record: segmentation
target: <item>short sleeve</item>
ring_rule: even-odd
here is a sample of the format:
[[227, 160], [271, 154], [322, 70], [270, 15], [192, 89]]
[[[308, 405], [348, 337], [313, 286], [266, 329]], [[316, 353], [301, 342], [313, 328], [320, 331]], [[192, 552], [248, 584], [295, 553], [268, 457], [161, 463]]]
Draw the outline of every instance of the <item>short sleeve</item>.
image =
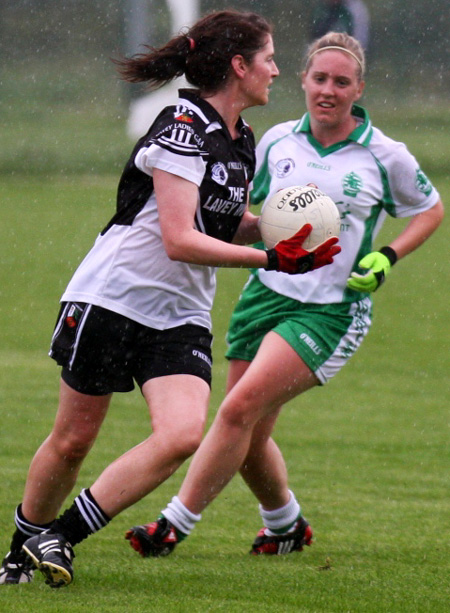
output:
[[191, 116], [186, 114], [177, 115], [172, 107], [167, 107], [156, 120], [142, 144], [135, 157], [134, 163], [139, 170], [151, 176], [154, 167], [189, 180], [199, 186], [203, 179], [206, 168], [205, 158], [209, 155], [203, 148], [205, 139], [203, 134], [199, 134], [200, 123]]
[[153, 167], [181, 177], [194, 183], [199, 187], [204, 177], [206, 165], [201, 156], [185, 156], [167, 149], [161, 147], [155, 144], [151, 144], [150, 146], [141, 148], [136, 155], [135, 160], [135, 164], [137, 168], [148, 175], [152, 176]]
[[431, 208], [439, 201], [439, 194], [419, 165], [416, 159], [408, 150], [405, 144], [391, 139], [382, 134], [379, 130], [374, 129], [374, 134], [370, 146], [370, 151], [375, 158], [381, 175], [384, 187], [384, 207], [390, 215], [400, 218], [414, 216]]
[[414, 156], [407, 150], [406, 146], [402, 146], [397, 149], [396, 155], [389, 172], [393, 199], [396, 205], [397, 217], [406, 217], [415, 215], [429, 209], [436, 204], [439, 199], [439, 195], [426, 175], [422, 170]]

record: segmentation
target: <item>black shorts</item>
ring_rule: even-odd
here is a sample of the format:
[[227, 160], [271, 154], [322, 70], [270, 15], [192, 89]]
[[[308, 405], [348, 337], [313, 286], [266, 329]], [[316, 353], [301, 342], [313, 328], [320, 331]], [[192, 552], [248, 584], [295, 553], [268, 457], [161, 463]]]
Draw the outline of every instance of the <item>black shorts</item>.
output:
[[84, 394], [101, 395], [117, 392], [126, 392], [134, 389], [134, 380], [141, 387], [148, 380], [157, 377], [176, 374], [190, 374], [201, 378], [211, 385], [212, 356], [212, 336], [206, 328], [188, 324], [164, 330], [150, 328], [104, 308], [84, 303], [62, 303], [56, 324], [49, 354], [62, 368], [62, 378], [70, 387]]

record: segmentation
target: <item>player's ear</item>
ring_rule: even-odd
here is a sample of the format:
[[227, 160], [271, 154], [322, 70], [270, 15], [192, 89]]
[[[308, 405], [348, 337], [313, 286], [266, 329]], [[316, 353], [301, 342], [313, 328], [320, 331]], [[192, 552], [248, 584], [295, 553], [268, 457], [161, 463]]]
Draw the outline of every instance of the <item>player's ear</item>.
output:
[[301, 86], [304, 91], [305, 89], [305, 85], [306, 71], [302, 71], [300, 75], [301, 81]]
[[355, 101], [360, 99], [363, 93], [365, 85], [365, 83], [364, 81], [360, 81], [360, 83], [359, 83], [356, 96]]
[[238, 78], [242, 78], [245, 74], [248, 67], [247, 63], [242, 55], [236, 54], [231, 60], [231, 66], [235, 73]]

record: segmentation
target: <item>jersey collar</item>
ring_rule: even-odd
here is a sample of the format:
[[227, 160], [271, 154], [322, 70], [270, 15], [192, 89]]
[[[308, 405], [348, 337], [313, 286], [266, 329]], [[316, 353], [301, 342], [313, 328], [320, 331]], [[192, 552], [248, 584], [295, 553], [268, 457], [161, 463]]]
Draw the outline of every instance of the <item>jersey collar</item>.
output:
[[353, 105], [352, 113], [361, 123], [352, 131], [346, 139], [327, 147], [323, 147], [313, 136], [311, 132], [310, 120], [310, 116], [309, 112], [305, 113], [293, 129], [294, 134], [302, 132], [307, 134], [309, 142], [314, 146], [322, 157], [345, 146], [351, 142], [354, 142], [365, 147], [369, 145], [373, 133], [373, 129], [371, 121], [367, 112], [364, 108], [358, 105]]
[[[179, 103], [186, 106], [194, 111], [207, 125], [205, 132], [208, 133], [221, 129], [231, 138], [231, 136], [227, 127], [221, 116], [214, 107], [210, 105], [207, 101], [199, 96], [197, 90], [191, 89], [179, 89]], [[243, 128], [248, 126], [241, 116], [238, 121], [237, 128], [241, 134]]]

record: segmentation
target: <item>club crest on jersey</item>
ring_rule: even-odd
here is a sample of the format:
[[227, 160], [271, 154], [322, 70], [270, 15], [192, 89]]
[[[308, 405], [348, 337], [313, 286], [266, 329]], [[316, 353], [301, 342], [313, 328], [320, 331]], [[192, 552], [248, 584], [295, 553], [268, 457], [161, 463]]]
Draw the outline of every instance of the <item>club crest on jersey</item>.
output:
[[212, 167], [211, 174], [213, 180], [220, 185], [224, 185], [227, 181], [228, 177], [228, 173], [226, 168], [224, 164], [220, 162], [216, 162]]
[[416, 180], [415, 185], [418, 190], [423, 193], [427, 196], [432, 192], [432, 187], [431, 183], [428, 178], [425, 174], [421, 169], [416, 169]]
[[193, 123], [193, 115], [192, 111], [188, 109], [188, 108], [182, 105], [177, 105], [175, 111], [174, 115], [174, 119], [177, 121], [188, 123]]
[[176, 116], [175, 115], [175, 120], [178, 121], [188, 123], [192, 123], [193, 121], [193, 119], [186, 114], [181, 114]]
[[286, 158], [278, 161], [276, 165], [276, 176], [279, 178], [284, 178], [291, 174], [295, 168], [295, 164], [294, 160], [290, 158]]
[[361, 177], [353, 171], [344, 176], [342, 182], [344, 194], [352, 197], [356, 197], [363, 187], [363, 183]]

